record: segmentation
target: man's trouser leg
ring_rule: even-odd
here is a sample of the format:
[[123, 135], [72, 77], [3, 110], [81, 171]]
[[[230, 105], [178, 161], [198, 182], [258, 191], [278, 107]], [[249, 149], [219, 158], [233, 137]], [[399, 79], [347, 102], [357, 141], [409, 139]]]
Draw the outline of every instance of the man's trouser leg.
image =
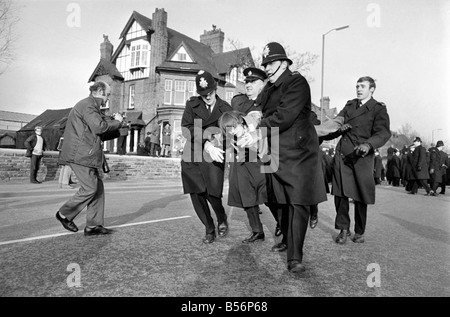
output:
[[64, 204], [58, 211], [69, 220], [72, 220], [87, 206], [87, 214], [86, 225], [91, 226], [104, 225], [104, 188], [102, 180], [98, 178], [98, 171], [94, 168], [86, 167], [75, 164], [70, 164], [70, 165], [78, 180], [80, 188], [71, 199]]
[[335, 229], [344, 230], [349, 230], [350, 226], [349, 205], [349, 201], [348, 197], [334, 196], [335, 207], [336, 211], [335, 225]]
[[213, 219], [211, 216], [210, 208], [209, 208], [206, 197], [206, 193], [201, 193], [199, 194], [195, 193], [191, 193], [190, 195], [193, 206], [196, 213], [199, 218], [204, 225], [206, 230], [206, 234], [211, 234], [215, 233], [215, 227]]
[[310, 213], [310, 206], [296, 205], [289, 205], [289, 220], [288, 227], [287, 250], [287, 261], [298, 260], [296, 261], [302, 262], [303, 256], [303, 246], [308, 224]]
[[259, 211], [258, 206], [254, 206], [250, 207], [247, 207], [243, 209], [246, 211], [249, 222], [249, 224], [251, 228], [253, 233], [263, 233], [263, 227], [261, 221], [260, 222]]
[[37, 174], [39, 169], [40, 161], [42, 157], [41, 155], [36, 155], [32, 154], [31, 158], [30, 167], [30, 182], [38, 180], [37, 179]]
[[354, 203], [355, 207], [355, 233], [362, 235], [364, 234], [366, 226], [367, 216], [367, 204], [366, 204], [362, 202], [355, 201]]

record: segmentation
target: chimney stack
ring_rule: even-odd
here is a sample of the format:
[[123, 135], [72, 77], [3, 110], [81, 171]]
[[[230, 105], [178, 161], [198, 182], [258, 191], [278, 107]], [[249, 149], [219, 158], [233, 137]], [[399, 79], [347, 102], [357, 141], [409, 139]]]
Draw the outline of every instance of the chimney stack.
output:
[[113, 50], [113, 46], [109, 40], [107, 35], [103, 35], [104, 39], [103, 43], [101, 43], [100, 48], [101, 58], [106, 60], [110, 62], [112, 57]]
[[200, 37], [200, 42], [206, 45], [207, 45], [212, 49], [215, 54], [222, 53], [223, 53], [224, 34], [225, 33], [220, 30], [222, 29], [217, 29], [215, 25], [212, 25], [213, 29], [209, 31], [204, 30], [204, 32]]

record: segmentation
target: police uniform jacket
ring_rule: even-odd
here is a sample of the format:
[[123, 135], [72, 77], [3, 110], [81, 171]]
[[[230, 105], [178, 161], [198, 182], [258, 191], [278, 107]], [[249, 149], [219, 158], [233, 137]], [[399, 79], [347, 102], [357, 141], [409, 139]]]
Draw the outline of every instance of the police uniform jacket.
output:
[[267, 83], [258, 97], [258, 102], [263, 113], [260, 125], [262, 132], [268, 132], [272, 173], [267, 174], [267, 188], [270, 202], [282, 204], [314, 205], [327, 200], [319, 150], [319, 140], [311, 118], [311, 105], [310, 88], [305, 78], [300, 74], [286, 69], [275, 83]]
[[411, 160], [412, 170], [414, 177], [413, 179], [419, 180], [424, 179], [429, 179], [429, 176], [427, 160], [427, 152], [425, 148], [421, 145], [420, 145], [416, 147], [415, 148], [411, 155]]
[[93, 168], [101, 168], [104, 156], [102, 148], [102, 142], [111, 139], [116, 138], [120, 135], [119, 130], [122, 126], [122, 122], [115, 120], [107, 120], [105, 116], [100, 112], [101, 99], [90, 96], [76, 103], [69, 114], [64, 133], [64, 140], [59, 159], [60, 164], [74, 163], [75, 164]]
[[[373, 149], [382, 147], [389, 139], [391, 135], [390, 128], [390, 119], [385, 105], [372, 98], [363, 105], [356, 109], [359, 99], [349, 100], [338, 115], [344, 117], [344, 124], [347, 123], [351, 125], [352, 129], [343, 134], [336, 148], [336, 153], [334, 157], [334, 165], [332, 187], [332, 194], [338, 196], [344, 196], [366, 204], [375, 204], [375, 185], [373, 177], [374, 159], [374, 154]], [[372, 149], [365, 157], [356, 157], [354, 151], [354, 147], [363, 143], [369, 143]]]
[[381, 179], [382, 169], [383, 168], [382, 159], [380, 156], [375, 155], [374, 158], [374, 177], [377, 178]]
[[[241, 208], [251, 207], [259, 205], [267, 202], [267, 197], [265, 176], [261, 171], [262, 162], [260, 161], [257, 153], [251, 149], [245, 148], [238, 151], [232, 150], [233, 160], [230, 164], [228, 201], [228, 205]], [[251, 111], [257, 111], [261, 109], [256, 105], [255, 100], [250, 100], [247, 95], [241, 94], [234, 97], [231, 101], [231, 105], [232, 109], [247, 114]]]
[[[198, 96], [190, 98], [187, 102], [182, 118], [181, 125], [183, 129], [183, 135], [186, 139], [181, 162], [181, 173], [184, 193], [202, 193], [206, 192], [210, 195], [217, 197], [222, 197], [224, 174], [224, 163], [215, 162], [211, 158], [204, 150], [204, 145], [207, 140], [212, 140], [215, 134], [221, 133], [218, 124], [218, 120], [222, 113], [232, 110], [231, 106], [217, 96], [216, 102], [210, 115], [203, 100]], [[195, 126], [194, 120], [200, 120], [199, 127]]]

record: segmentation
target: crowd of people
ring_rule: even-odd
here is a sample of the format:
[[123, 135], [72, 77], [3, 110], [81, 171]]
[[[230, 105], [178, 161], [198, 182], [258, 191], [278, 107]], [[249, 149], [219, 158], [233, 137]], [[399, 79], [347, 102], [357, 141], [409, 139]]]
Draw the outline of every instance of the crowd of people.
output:
[[[285, 252], [288, 272], [300, 273], [305, 271], [303, 247], [308, 227], [314, 229], [319, 221], [319, 204], [327, 200], [327, 193], [333, 194], [336, 213], [335, 228], [340, 231], [334, 239], [337, 244], [344, 244], [349, 237], [355, 243], [365, 243], [368, 205], [375, 204], [375, 187], [383, 177], [376, 173], [379, 156], [377, 152], [391, 137], [389, 116], [386, 105], [372, 98], [376, 88], [375, 81], [369, 76], [360, 77], [356, 83], [356, 98], [349, 100], [336, 117], [323, 123], [318, 120], [311, 108], [311, 96], [309, 84], [302, 75], [289, 69], [292, 62], [287, 56], [284, 47], [273, 41], [264, 47], [261, 68], [249, 67], [244, 70], [246, 92], [232, 98], [231, 105], [217, 95], [217, 80], [208, 71], [199, 71], [195, 78], [197, 95], [187, 100], [181, 121], [182, 137], [177, 137], [181, 160], [181, 177], [184, 193], [189, 194], [193, 208], [206, 231], [201, 241], [207, 245], [226, 237], [230, 229], [228, 216], [222, 200], [224, 187], [225, 163], [230, 165], [227, 205], [245, 210], [251, 232], [241, 243], [250, 244], [265, 241], [265, 235], [260, 217], [262, 204], [268, 207], [276, 223], [275, 236], [280, 238], [270, 250], [274, 252]], [[90, 87], [91, 94], [76, 104], [69, 114], [60, 155], [60, 163], [71, 167], [81, 187], [56, 213], [57, 220], [70, 232], [79, 230], [72, 220], [87, 207], [85, 235], [111, 234], [112, 230], [104, 227], [104, 189], [100, 170], [107, 168], [101, 145], [102, 141], [118, 137], [126, 123], [120, 114], [115, 114], [113, 120], [107, 120], [101, 115], [100, 106], [109, 99], [111, 88], [107, 83], [98, 82]], [[410, 157], [409, 174], [392, 174], [393, 185], [406, 180], [409, 193], [416, 193], [419, 186], [423, 186], [429, 195], [436, 195], [437, 186], [442, 183], [441, 171], [448, 166], [448, 157], [441, 152], [443, 143], [439, 141], [427, 164], [426, 151], [421, 149], [420, 138], [415, 138], [414, 145], [398, 160], [392, 156], [390, 165], [401, 164], [403, 156]], [[170, 143], [170, 125], [165, 124], [162, 130], [159, 126], [149, 133], [145, 143], [151, 156], [155, 156], [162, 136], [160, 155], [168, 155], [166, 145]], [[339, 142], [332, 154], [321, 148], [321, 142], [338, 138]], [[354, 235], [352, 236], [349, 212], [351, 201], [354, 206]], [[42, 144], [37, 137], [39, 148], [32, 155], [39, 155]], [[429, 188], [426, 181], [431, 173], [433, 179]], [[211, 215], [210, 205], [215, 213], [215, 220]]]
[[419, 188], [423, 188], [426, 192], [426, 196], [437, 196], [440, 194], [445, 194], [445, 189], [448, 181], [449, 167], [449, 157], [447, 153], [443, 151], [444, 145], [442, 140], [437, 141], [435, 146], [431, 146], [428, 150], [422, 145], [422, 141], [420, 137], [416, 137], [411, 145], [406, 145], [400, 150], [392, 146], [387, 151], [387, 157], [385, 166], [382, 162], [379, 153], [375, 159], [374, 178], [377, 185], [381, 184], [381, 181], [386, 181], [387, 184], [396, 187], [403, 186], [409, 194], [417, 194]]

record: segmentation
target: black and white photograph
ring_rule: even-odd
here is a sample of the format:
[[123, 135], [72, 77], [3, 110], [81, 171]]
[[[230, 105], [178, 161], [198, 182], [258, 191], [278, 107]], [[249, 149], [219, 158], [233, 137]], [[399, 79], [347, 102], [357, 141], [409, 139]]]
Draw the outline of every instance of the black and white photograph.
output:
[[81, 0], [0, 0], [0, 298], [118, 298], [148, 298], [150, 305], [164, 305], [166, 313], [278, 313], [285, 309], [298, 309], [298, 298], [381, 298], [450, 297], [450, 189], [450, 106], [447, 93], [450, 82], [450, 1], [446, 0]]

